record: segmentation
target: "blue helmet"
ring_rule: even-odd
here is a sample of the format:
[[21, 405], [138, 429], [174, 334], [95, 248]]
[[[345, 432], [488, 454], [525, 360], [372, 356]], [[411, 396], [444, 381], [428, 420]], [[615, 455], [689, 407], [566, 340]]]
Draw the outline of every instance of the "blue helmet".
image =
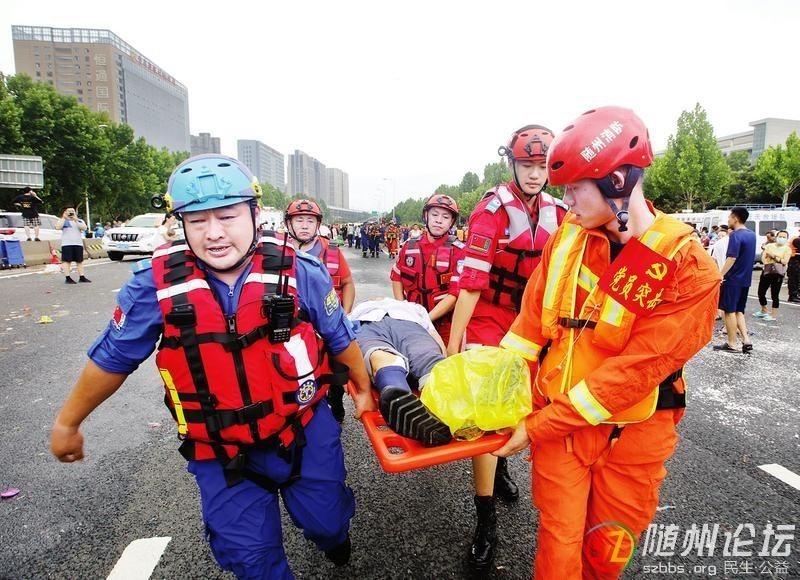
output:
[[187, 159], [175, 169], [169, 179], [166, 198], [171, 211], [179, 213], [205, 210], [228, 206], [248, 200], [256, 200], [261, 197], [261, 189], [257, 179], [244, 164], [233, 158], [216, 154], [204, 154]]

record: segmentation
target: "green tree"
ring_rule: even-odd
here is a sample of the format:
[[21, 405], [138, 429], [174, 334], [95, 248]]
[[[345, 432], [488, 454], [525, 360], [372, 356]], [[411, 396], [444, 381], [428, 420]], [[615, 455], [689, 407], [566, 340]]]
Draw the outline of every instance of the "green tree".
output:
[[742, 150], [744, 151], [736, 151], [723, 156], [731, 171], [736, 172], [745, 170], [747, 167], [751, 166], [749, 152]]
[[780, 145], [769, 148], [760, 155], [756, 162], [755, 175], [762, 184], [775, 196], [776, 200], [780, 199], [783, 205], [787, 204], [790, 196], [800, 185], [800, 139], [794, 131], [787, 139], [785, 147]]
[[706, 113], [698, 102], [693, 111], [685, 111], [679, 116], [676, 134], [669, 137], [667, 149], [658, 167], [650, 171], [649, 183], [655, 190], [654, 198], [671, 201], [677, 197], [681, 200], [684, 207], [691, 209], [697, 204], [703, 208], [718, 201], [722, 193], [731, 181], [731, 171], [717, 145], [712, 126], [708, 121]]
[[480, 180], [477, 174], [472, 171], [465, 173], [459, 186], [459, 193], [465, 193], [470, 192], [477, 188], [480, 184]]
[[505, 162], [494, 162], [486, 165], [484, 169], [484, 176], [483, 185], [489, 188], [510, 181], [512, 177], [511, 172], [508, 166]]

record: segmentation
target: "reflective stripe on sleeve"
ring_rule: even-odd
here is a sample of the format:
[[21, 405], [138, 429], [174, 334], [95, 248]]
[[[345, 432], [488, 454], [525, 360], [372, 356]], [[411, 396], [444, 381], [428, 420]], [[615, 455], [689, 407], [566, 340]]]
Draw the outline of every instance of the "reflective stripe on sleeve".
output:
[[500, 343], [501, 347], [516, 353], [528, 360], [537, 361], [542, 347], [533, 342], [511, 332], [508, 332], [503, 338]]
[[580, 415], [592, 425], [596, 425], [606, 420], [611, 417], [611, 413], [603, 407], [591, 393], [586, 383], [584, 379], [568, 391], [568, 396], [571, 402]]
[[488, 273], [490, 272], [491, 268], [491, 263], [471, 257], [466, 257], [463, 264], [465, 268], [471, 268]]

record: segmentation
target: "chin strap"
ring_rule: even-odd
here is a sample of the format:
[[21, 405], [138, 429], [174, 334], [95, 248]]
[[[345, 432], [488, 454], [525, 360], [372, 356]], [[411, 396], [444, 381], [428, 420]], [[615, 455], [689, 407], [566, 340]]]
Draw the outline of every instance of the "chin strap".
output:
[[[643, 169], [635, 166], [628, 166], [624, 181], [619, 188], [614, 185], [610, 174], [600, 179], [594, 180], [615, 216], [619, 224], [619, 232], [623, 232], [628, 231], [627, 223], [629, 219], [629, 212], [628, 210], [631, 192], [643, 174]], [[615, 202], [616, 199], [622, 199], [622, 208], [617, 207]]]

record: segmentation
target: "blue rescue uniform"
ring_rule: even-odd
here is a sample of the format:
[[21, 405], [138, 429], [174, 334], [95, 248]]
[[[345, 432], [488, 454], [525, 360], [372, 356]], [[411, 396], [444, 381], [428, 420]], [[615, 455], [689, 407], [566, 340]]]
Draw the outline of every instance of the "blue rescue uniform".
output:
[[[212, 550], [220, 566], [242, 578], [293, 578], [283, 547], [280, 512], [277, 496], [247, 479], [231, 488], [227, 486], [221, 465], [217, 460], [192, 461], [187, 465], [200, 488], [203, 516]], [[305, 430], [306, 444], [303, 452], [300, 478], [280, 491], [285, 506], [295, 524], [324, 552], [344, 543], [355, 507], [352, 490], [345, 484], [345, 471], [339, 424], [333, 419], [328, 403], [320, 402]], [[130, 374], [152, 354], [161, 335], [163, 321], [149, 259], [134, 265], [135, 274], [118, 293], [118, 306], [109, 325], [90, 348], [88, 354], [93, 362], [108, 372]], [[296, 277], [299, 308], [308, 314], [310, 322], [325, 341], [331, 354], [341, 353], [354, 339], [353, 330], [338, 301], [325, 300], [333, 290], [330, 277], [324, 265], [304, 252], [296, 252]], [[292, 465], [273, 450], [253, 450], [248, 453], [248, 467], [279, 483], [288, 481]], [[208, 274], [207, 279], [226, 315], [234, 314], [244, 281], [250, 270], [249, 266], [232, 287]]]

